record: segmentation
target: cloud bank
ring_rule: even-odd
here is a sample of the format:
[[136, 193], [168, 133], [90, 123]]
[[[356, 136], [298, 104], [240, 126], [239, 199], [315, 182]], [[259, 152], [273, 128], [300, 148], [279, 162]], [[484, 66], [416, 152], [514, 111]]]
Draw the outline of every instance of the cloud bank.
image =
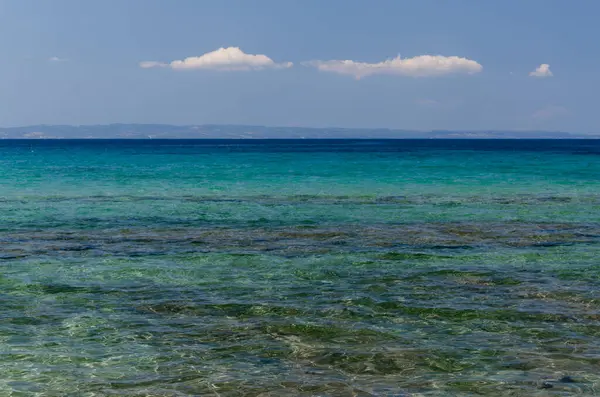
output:
[[550, 77], [554, 76], [550, 69], [550, 65], [548, 64], [542, 64], [533, 71], [529, 73], [529, 76], [534, 77], [541, 78]]
[[569, 116], [572, 113], [568, 109], [562, 106], [550, 105], [538, 110], [532, 114], [532, 118], [539, 121], [543, 121], [553, 119], [559, 117]]
[[215, 50], [196, 57], [189, 57], [182, 60], [175, 60], [169, 63], [165, 63], [154, 61], [143, 61], [138, 65], [143, 68], [149, 68], [164, 67], [176, 70], [187, 70], [202, 69], [226, 71], [241, 71], [290, 68], [293, 64], [291, 62], [277, 63], [267, 56], [262, 54], [246, 54], [238, 47], [228, 47]]
[[358, 79], [366, 76], [378, 74], [385, 74], [400, 75], [414, 77], [423, 77], [436, 76], [459, 73], [472, 74], [481, 72], [483, 68], [481, 64], [473, 60], [456, 56], [428, 55], [423, 55], [410, 58], [406, 58], [402, 59], [400, 56], [377, 63], [372, 63], [358, 62], [351, 60], [343, 60], [315, 61], [305, 62], [304, 65], [315, 67], [321, 71], [330, 72], [353, 76]]

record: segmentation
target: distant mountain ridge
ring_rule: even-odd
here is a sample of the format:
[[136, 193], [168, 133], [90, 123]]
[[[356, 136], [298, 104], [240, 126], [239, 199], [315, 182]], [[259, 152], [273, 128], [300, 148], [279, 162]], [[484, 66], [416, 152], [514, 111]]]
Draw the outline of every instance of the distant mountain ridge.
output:
[[459, 131], [441, 130], [423, 131], [392, 129], [340, 128], [269, 127], [263, 126], [229, 125], [178, 125], [156, 124], [110, 124], [106, 125], [42, 125], [18, 127], [0, 127], [0, 139], [353, 139], [500, 139], [599, 139], [600, 135], [594, 134], [579, 134], [564, 132], [536, 131], [499, 131], [495, 130], [477, 131]]

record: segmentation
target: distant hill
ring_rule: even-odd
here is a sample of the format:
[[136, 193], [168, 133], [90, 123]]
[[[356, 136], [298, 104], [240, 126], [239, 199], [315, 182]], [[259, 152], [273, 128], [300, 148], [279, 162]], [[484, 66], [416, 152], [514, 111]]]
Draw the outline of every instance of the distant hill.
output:
[[434, 139], [599, 139], [600, 135], [578, 134], [563, 132], [533, 131], [448, 131], [444, 130], [424, 131], [381, 129], [317, 128], [249, 126], [229, 125], [188, 125], [184, 126], [157, 124], [112, 124], [108, 125], [39, 125], [33, 126], [0, 128], [0, 139], [344, 139], [352, 138], [361, 139], [413, 139], [417, 138]]

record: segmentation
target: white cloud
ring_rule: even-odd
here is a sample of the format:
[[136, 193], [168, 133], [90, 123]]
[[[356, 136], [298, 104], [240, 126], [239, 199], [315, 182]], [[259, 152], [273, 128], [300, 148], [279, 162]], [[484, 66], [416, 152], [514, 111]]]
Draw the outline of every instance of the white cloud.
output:
[[293, 64], [291, 62], [277, 63], [267, 56], [262, 54], [247, 54], [237, 47], [228, 47], [215, 50], [196, 57], [189, 57], [182, 60], [175, 60], [169, 63], [165, 63], [154, 61], [145, 61], [140, 63], [140, 67], [145, 68], [166, 67], [177, 70], [206, 69], [226, 71], [239, 71], [290, 68]]
[[548, 64], [542, 64], [533, 71], [529, 73], [529, 76], [534, 77], [542, 78], [554, 76], [550, 69], [550, 65]]
[[416, 102], [416, 104], [423, 106], [427, 106], [429, 107], [438, 105], [439, 103], [438, 101], [431, 99], [418, 99], [414, 102]]
[[155, 61], [143, 61], [138, 65], [142, 68], [148, 68], [161, 67], [165, 67], [169, 65], [167, 64]]
[[321, 71], [331, 72], [342, 74], [351, 75], [358, 79], [369, 75], [380, 74], [392, 74], [417, 77], [435, 76], [456, 73], [461, 73], [474, 74], [482, 71], [482, 65], [475, 61], [465, 58], [455, 56], [429, 55], [423, 55], [410, 58], [400, 58], [400, 56], [377, 63], [368, 63], [349, 60], [309, 61], [303, 64], [315, 67]]
[[532, 118], [541, 121], [567, 116], [571, 114], [569, 110], [562, 106], [550, 105], [538, 110], [532, 114]]
[[48, 59], [49, 62], [63, 62], [67, 61], [67, 59], [54, 56]]

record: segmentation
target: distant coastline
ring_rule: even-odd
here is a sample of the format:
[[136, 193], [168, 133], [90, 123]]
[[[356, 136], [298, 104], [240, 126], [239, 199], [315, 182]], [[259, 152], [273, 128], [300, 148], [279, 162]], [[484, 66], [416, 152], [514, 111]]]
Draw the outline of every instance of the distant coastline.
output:
[[480, 131], [440, 130], [425, 131], [375, 128], [315, 128], [293, 127], [276, 127], [241, 125], [183, 125], [151, 124], [108, 124], [104, 125], [40, 125], [17, 127], [0, 127], [0, 139], [600, 139], [600, 134], [590, 134], [549, 131], [518, 131], [484, 130]]

